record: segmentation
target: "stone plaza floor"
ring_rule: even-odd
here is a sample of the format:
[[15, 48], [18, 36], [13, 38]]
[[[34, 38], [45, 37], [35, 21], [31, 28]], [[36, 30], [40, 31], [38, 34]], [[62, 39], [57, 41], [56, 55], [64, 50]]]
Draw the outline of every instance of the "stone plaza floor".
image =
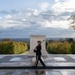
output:
[[[0, 75], [75, 75], [75, 70], [73, 69], [67, 69], [69, 70], [65, 69], [57, 69], [59, 70], [55, 69], [43, 69], [41, 70], [37, 69], [39, 70], [29, 69], [31, 70], [27, 69], [22, 69], [24, 70], [20, 69], [16, 69], [10, 70], [12, 69], [5, 69], [7, 70], [0, 69]], [[7, 66], [7, 67], [10, 66], [32, 66], [34, 62], [34, 57], [25, 55], [0, 55], [0, 67]], [[71, 55], [70, 53], [70, 55], [64, 54], [49, 54], [48, 57], [43, 57], [43, 60], [47, 67], [48, 66], [75, 66], [75, 55]]]

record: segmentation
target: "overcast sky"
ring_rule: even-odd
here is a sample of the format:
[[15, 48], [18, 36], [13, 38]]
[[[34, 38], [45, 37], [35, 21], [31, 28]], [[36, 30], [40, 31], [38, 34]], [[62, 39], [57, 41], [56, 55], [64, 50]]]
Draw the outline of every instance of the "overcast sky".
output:
[[70, 29], [70, 21], [68, 19], [71, 15], [75, 15], [75, 0], [0, 0], [0, 38], [26, 38], [30, 36], [31, 35], [46, 35], [46, 37], [75, 37], [75, 29], [74, 31], [71, 27]]

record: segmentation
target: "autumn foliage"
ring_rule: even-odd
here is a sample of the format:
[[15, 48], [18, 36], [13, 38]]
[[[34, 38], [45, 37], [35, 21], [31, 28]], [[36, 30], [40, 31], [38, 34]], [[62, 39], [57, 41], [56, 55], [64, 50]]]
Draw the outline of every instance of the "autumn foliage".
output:
[[19, 54], [25, 52], [28, 48], [26, 43], [25, 42], [21, 42], [9, 41], [4, 41], [0, 42], [0, 54]]

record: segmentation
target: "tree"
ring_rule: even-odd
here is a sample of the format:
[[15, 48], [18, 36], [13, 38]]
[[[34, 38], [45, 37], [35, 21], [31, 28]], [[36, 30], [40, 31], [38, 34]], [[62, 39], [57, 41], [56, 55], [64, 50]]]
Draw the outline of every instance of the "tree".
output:
[[70, 42], [70, 43], [75, 41], [72, 39], [74, 38], [66, 38], [65, 41]]
[[62, 38], [59, 39], [60, 42], [64, 42], [65, 40]]
[[74, 29], [75, 31], [75, 15], [71, 15], [68, 19], [70, 22], [70, 28]]
[[10, 39], [8, 39], [10, 38], [6, 38], [1, 41], [14, 41]]

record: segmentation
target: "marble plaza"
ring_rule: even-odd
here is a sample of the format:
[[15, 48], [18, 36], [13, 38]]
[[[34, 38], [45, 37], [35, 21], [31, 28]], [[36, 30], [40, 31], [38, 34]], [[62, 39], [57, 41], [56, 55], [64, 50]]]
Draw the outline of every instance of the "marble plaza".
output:
[[[20, 69], [22, 70], [14, 69], [16, 70], [12, 70], [6, 69], [8, 70], [1, 70], [0, 68], [0, 75], [33, 75], [31, 74], [36, 75], [75, 75], [75, 70], [74, 69], [72, 70], [73, 69], [69, 70], [62, 70], [58, 69], [60, 70], [54, 69], [55, 70], [51, 69], [46, 69], [42, 70], [44, 69], [40, 70], [34, 70], [24, 69], [26, 70], [22, 69], [24, 70]], [[25, 55], [0, 55], [0, 67], [7, 66], [8, 67], [9, 66], [13, 66], [11, 67], [16, 66], [32, 66], [31, 63], [32, 63], [32, 59], [33, 57]], [[62, 55], [48, 54], [50, 55], [46, 58], [44, 58], [44, 62], [46, 65], [47, 66], [75, 66], [75, 55]]]

